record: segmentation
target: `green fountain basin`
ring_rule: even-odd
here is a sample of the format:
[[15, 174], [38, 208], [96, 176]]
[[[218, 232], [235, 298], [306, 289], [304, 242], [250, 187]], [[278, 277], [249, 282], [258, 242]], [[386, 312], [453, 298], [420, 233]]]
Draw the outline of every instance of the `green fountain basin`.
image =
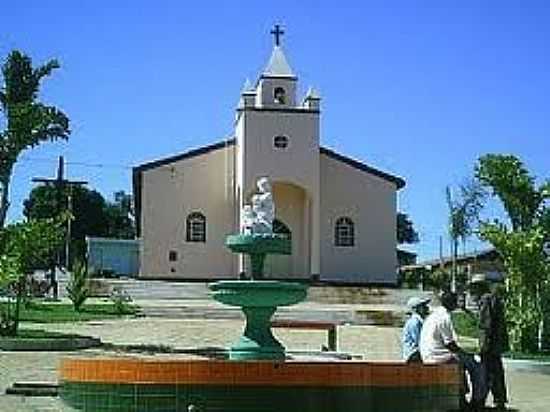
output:
[[276, 254], [291, 255], [291, 242], [287, 236], [278, 234], [238, 234], [236, 235], [227, 235], [225, 244], [228, 248], [235, 253], [256, 254]]
[[263, 280], [259, 281], [255, 280], [247, 280], [245, 281], [221, 281], [210, 285], [210, 290], [212, 290], [214, 299], [221, 303], [233, 306], [244, 307], [273, 307], [293, 305], [305, 299], [307, 292], [307, 286], [297, 283]]
[[280, 360], [285, 359], [285, 348], [273, 335], [271, 329], [271, 319], [278, 306], [288, 306], [299, 302], [305, 299], [307, 292], [307, 286], [302, 284], [264, 280], [252, 280], [250, 281], [221, 281], [210, 285], [215, 300], [228, 305], [241, 307], [246, 319], [246, 323], [243, 334], [237, 342], [230, 347], [229, 356], [230, 360]]

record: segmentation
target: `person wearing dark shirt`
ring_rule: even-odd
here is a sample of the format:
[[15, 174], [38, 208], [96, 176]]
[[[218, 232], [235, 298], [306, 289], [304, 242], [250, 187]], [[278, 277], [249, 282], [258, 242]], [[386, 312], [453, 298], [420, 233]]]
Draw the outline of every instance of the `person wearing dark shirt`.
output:
[[505, 314], [505, 306], [495, 287], [491, 287], [484, 274], [477, 274], [473, 275], [469, 286], [471, 294], [478, 299], [479, 309], [479, 344], [481, 360], [484, 369], [487, 382], [487, 388], [491, 391], [495, 405], [500, 410], [505, 410], [505, 406], [508, 401], [502, 358], [502, 354], [508, 350], [508, 335]]

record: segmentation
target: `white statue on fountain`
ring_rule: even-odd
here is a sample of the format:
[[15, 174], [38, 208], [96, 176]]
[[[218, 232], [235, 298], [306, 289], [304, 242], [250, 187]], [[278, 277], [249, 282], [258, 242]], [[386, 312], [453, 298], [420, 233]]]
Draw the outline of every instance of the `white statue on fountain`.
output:
[[271, 185], [267, 177], [263, 177], [258, 179], [257, 183], [258, 193], [252, 196], [252, 205], [244, 205], [241, 214], [241, 233], [250, 235], [253, 234], [273, 234], [273, 222], [275, 215], [275, 210], [273, 198], [271, 191]]

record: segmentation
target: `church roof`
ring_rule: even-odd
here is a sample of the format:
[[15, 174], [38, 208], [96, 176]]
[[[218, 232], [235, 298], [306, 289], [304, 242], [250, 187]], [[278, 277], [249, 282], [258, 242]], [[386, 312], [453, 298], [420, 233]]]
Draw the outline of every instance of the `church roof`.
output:
[[295, 78], [295, 75], [290, 67], [282, 49], [280, 46], [274, 46], [270, 59], [262, 75], [269, 77], [286, 77]]
[[[216, 143], [198, 148], [176, 155], [141, 164], [133, 168], [134, 174], [146, 171], [177, 162], [183, 160], [205, 154], [216, 150], [235, 145], [237, 139], [231, 138]], [[320, 153], [339, 161], [364, 172], [371, 174], [396, 184], [398, 190], [402, 188], [406, 185], [405, 179], [377, 169], [362, 162], [336, 152], [328, 148], [320, 146]]]
[[398, 190], [404, 187], [406, 183], [404, 179], [400, 177], [393, 175], [370, 166], [369, 166], [362, 162], [349, 157], [343, 155], [325, 147], [320, 147], [320, 153], [339, 161], [364, 172], [371, 174], [393, 183], [396, 185]]
[[[183, 160], [209, 153], [213, 151], [225, 148], [236, 144], [236, 138], [231, 138], [213, 144], [201, 147], [176, 155], [141, 164], [133, 168], [133, 185], [135, 208], [137, 218], [136, 222], [138, 237], [140, 232], [142, 176], [143, 172], [174, 163]], [[343, 155], [325, 147], [320, 147], [320, 153], [362, 171], [381, 178], [395, 184], [398, 190], [404, 187], [406, 183], [403, 178], [384, 172], [359, 161]]]

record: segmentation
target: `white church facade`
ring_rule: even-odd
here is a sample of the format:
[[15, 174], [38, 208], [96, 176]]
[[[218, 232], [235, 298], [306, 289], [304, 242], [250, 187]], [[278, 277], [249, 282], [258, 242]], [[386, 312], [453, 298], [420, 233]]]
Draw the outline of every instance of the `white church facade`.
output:
[[311, 87], [303, 99], [297, 100], [298, 78], [291, 69], [277, 39], [269, 63], [254, 86], [248, 86], [242, 91], [237, 109], [234, 137], [178, 155], [139, 165], [133, 169], [134, 191], [139, 235], [141, 239], [140, 276], [151, 278], [171, 278], [184, 280], [234, 278], [247, 269], [247, 262], [230, 252], [224, 245], [226, 235], [238, 232], [241, 207], [249, 201], [258, 178], [268, 176], [272, 182], [276, 213], [274, 231], [286, 233], [292, 238], [292, 256], [267, 257], [265, 265], [265, 277], [307, 279], [314, 277], [322, 281], [394, 284], [396, 280], [396, 193], [406, 184], [401, 178], [379, 170], [320, 145], [321, 98]]

